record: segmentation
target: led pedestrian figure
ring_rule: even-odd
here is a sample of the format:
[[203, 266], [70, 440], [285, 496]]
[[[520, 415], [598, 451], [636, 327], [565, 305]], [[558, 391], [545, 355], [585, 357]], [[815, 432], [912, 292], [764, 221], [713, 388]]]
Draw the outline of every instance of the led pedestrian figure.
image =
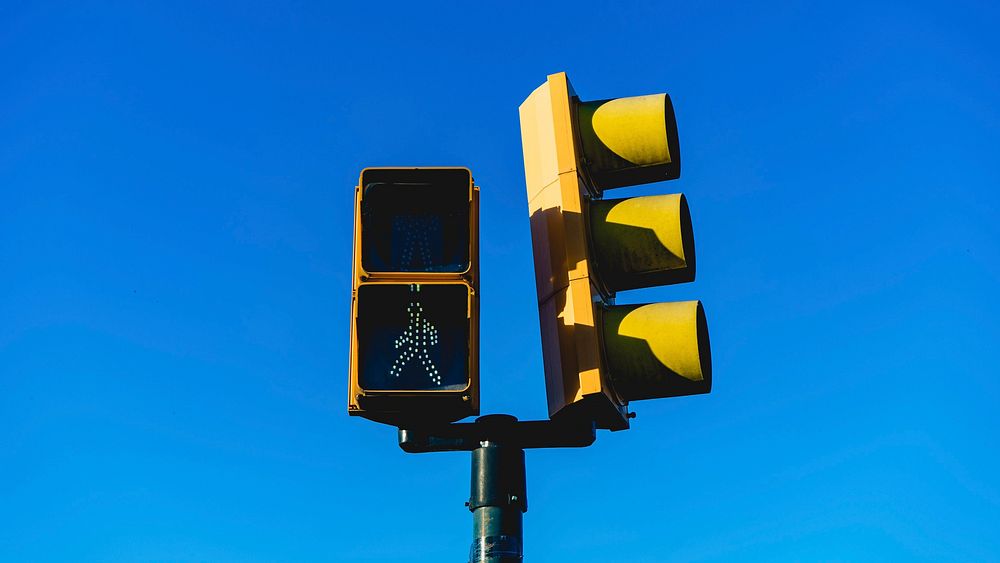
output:
[[432, 271], [433, 265], [431, 247], [431, 236], [440, 235], [441, 229], [440, 218], [433, 216], [429, 217], [419, 216], [401, 216], [393, 218], [393, 229], [395, 244], [395, 261], [410, 271]]
[[437, 385], [441, 385], [441, 375], [428, 353], [428, 347], [438, 345], [438, 329], [423, 315], [423, 308], [419, 298], [420, 284], [410, 284], [410, 296], [411, 300], [407, 309], [408, 315], [408, 325], [401, 336], [397, 337], [395, 341], [395, 348], [400, 351], [390, 370], [390, 375], [398, 378], [402, 373], [404, 367], [411, 361], [419, 361], [426, 375]]

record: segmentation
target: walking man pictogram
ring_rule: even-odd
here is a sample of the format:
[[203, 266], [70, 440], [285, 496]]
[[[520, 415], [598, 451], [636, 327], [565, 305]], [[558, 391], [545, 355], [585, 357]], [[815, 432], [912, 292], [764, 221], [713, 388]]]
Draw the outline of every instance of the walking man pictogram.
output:
[[390, 375], [398, 378], [402, 373], [404, 367], [411, 361], [419, 361], [425, 373], [436, 385], [441, 385], [441, 376], [436, 366], [428, 354], [428, 347], [438, 345], [438, 330], [425, 316], [419, 298], [420, 284], [410, 284], [410, 291], [411, 300], [407, 308], [408, 316], [408, 325], [403, 334], [395, 339], [395, 348], [400, 351], [390, 370]]

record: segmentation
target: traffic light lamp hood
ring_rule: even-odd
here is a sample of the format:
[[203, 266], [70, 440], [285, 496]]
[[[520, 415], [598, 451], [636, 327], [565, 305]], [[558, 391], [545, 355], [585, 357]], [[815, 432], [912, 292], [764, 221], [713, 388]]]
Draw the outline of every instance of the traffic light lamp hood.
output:
[[577, 103], [576, 107], [581, 148], [593, 187], [599, 190], [631, 185], [674, 179], [680, 176], [680, 154], [675, 117], [670, 97], [666, 94], [647, 95]]
[[706, 393], [711, 390], [711, 371], [710, 348], [706, 320], [703, 308], [699, 301], [612, 306], [603, 311], [603, 339], [609, 376], [617, 392], [627, 401]]
[[695, 276], [695, 254], [690, 214], [684, 194], [666, 195], [590, 201], [590, 213], [591, 253], [599, 274], [598, 278], [605, 293], [612, 296], [616, 291], [694, 281]]

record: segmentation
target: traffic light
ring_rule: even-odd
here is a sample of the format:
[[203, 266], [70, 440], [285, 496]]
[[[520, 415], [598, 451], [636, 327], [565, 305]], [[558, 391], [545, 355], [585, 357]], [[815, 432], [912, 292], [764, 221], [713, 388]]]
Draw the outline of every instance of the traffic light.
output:
[[614, 300], [617, 291], [692, 281], [695, 274], [695, 256], [689, 208], [683, 194], [603, 200], [603, 190], [677, 178], [680, 173], [680, 154], [671, 99], [665, 94], [583, 102], [577, 97], [564, 72], [552, 75], [519, 106], [549, 413], [551, 417], [589, 417], [601, 428], [628, 429], [628, 401], [710, 392], [711, 367], [706, 318], [700, 301], [616, 306]]
[[478, 413], [478, 192], [468, 168], [367, 168], [361, 173], [355, 196], [355, 212], [351, 342], [348, 413], [399, 426], [451, 422]]

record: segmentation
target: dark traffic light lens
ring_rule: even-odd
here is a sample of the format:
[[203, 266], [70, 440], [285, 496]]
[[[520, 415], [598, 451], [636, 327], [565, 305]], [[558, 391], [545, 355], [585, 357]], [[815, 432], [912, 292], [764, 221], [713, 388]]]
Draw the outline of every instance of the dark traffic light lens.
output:
[[468, 316], [469, 288], [463, 284], [415, 284], [378, 284], [361, 286], [358, 290], [357, 328], [359, 348], [359, 385], [366, 390], [398, 390], [451, 391], [465, 389], [469, 381], [469, 320]]
[[362, 251], [362, 267], [369, 272], [464, 272], [470, 267], [470, 197], [471, 177], [467, 170], [435, 170], [407, 171], [404, 177], [399, 171], [367, 170], [363, 180], [361, 215]]

